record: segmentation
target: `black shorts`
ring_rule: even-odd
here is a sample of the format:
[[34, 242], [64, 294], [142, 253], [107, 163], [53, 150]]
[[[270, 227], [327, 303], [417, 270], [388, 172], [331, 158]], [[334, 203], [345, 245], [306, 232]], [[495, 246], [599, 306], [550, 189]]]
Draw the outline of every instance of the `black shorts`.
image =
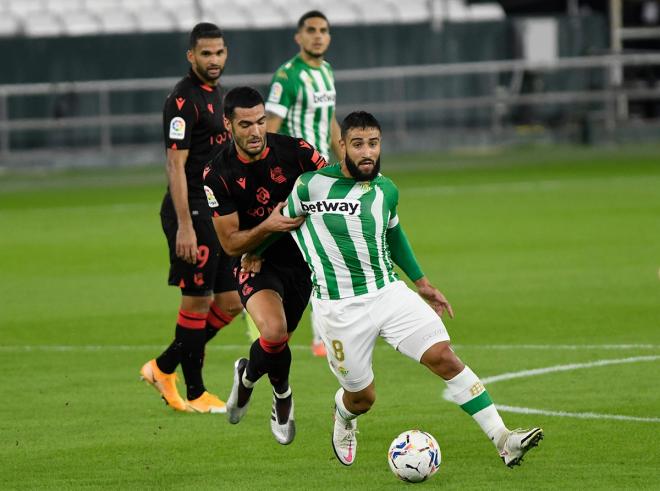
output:
[[233, 260], [222, 250], [210, 217], [193, 218], [193, 227], [196, 234], [198, 250], [197, 264], [188, 263], [176, 255], [176, 235], [178, 228], [177, 217], [169, 214], [161, 214], [161, 224], [168, 243], [170, 264], [168, 284], [181, 288], [182, 294], [190, 296], [204, 296], [236, 290], [236, 285], [232, 270]]
[[294, 332], [308, 304], [312, 289], [311, 274], [306, 264], [293, 267], [272, 265], [272, 262], [266, 261], [262, 264], [261, 272], [252, 276], [248, 273], [240, 274], [240, 265], [234, 266], [234, 273], [238, 287], [239, 296], [244, 307], [252, 295], [259, 291], [268, 289], [276, 291], [282, 297], [288, 332]]

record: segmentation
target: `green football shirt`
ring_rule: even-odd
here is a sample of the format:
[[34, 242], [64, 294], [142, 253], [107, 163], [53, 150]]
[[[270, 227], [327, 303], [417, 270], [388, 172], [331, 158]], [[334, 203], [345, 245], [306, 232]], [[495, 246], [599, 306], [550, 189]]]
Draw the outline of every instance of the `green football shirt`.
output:
[[281, 133], [295, 137], [303, 138], [313, 145], [325, 159], [329, 160], [330, 149], [331, 123], [334, 117], [336, 98], [333, 70], [325, 60], [319, 68], [313, 67], [304, 62], [299, 54], [279, 67], [271, 82], [268, 98], [265, 107], [267, 111], [283, 118], [283, 123], [280, 129]]
[[399, 191], [391, 180], [379, 174], [374, 180], [361, 182], [343, 176], [339, 164], [323, 168], [318, 171], [305, 173], [299, 177], [284, 210], [285, 215], [292, 217], [305, 216], [306, 220], [300, 228], [291, 232], [311, 268], [315, 296], [322, 299], [337, 299], [355, 296], [375, 291], [397, 280], [387, 241], [387, 230], [398, 226], [397, 208]]

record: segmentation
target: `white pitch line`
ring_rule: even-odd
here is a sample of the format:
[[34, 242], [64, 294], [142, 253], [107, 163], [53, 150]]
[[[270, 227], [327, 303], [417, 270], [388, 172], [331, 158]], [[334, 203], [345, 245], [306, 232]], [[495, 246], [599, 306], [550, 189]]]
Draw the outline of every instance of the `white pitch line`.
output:
[[[549, 373], [559, 372], [621, 364], [653, 361], [660, 360], [660, 356], [642, 356], [617, 359], [613, 359], [597, 360], [592, 362], [567, 364], [534, 369], [523, 370], [516, 372], [510, 372], [483, 378], [480, 380], [485, 384], [491, 384], [505, 380], [537, 376]], [[604, 419], [643, 422], [660, 422], [660, 418], [656, 417], [641, 417], [611, 414], [606, 414], [586, 412], [571, 412], [540, 409], [496, 404], [499, 411], [527, 414], [536, 414], [550, 416], [579, 418], [582, 419]], [[448, 389], [443, 390], [443, 398], [448, 401], [453, 401]]]
[[[540, 345], [534, 345], [528, 344], [524, 345], [506, 344], [501, 345], [469, 344], [458, 344], [452, 346], [456, 349], [480, 349], [503, 350], [529, 349], [544, 350], [601, 350], [660, 349], [660, 345], [648, 344], [630, 344], [552, 345], [548, 344]], [[55, 352], [115, 351], [136, 351], [165, 349], [166, 345], [151, 345], [4, 345], [0, 345], [0, 352], [27, 352], [32, 351]], [[208, 351], [226, 351], [242, 349], [250, 345], [251, 341], [246, 341], [245, 344], [214, 344], [206, 347]], [[290, 348], [296, 350], [307, 350], [310, 346], [303, 344], [289, 344]], [[377, 349], [390, 350], [390, 346], [383, 345], [374, 347]]]
[[555, 372], [570, 371], [580, 369], [620, 364], [659, 360], [660, 356], [639, 356], [620, 359], [599, 360], [591, 362], [559, 365], [536, 369], [525, 370], [514, 372], [510, 372], [481, 379], [484, 384], [488, 383], [490, 384], [504, 380], [508, 380], [518, 378], [530, 377]]
[[602, 419], [628, 421], [643, 422], [649, 422], [660, 423], [660, 417], [641, 417], [610, 414], [596, 413], [586, 412], [582, 413], [561, 411], [555, 411], [522, 407], [503, 405], [496, 404], [497, 409], [501, 411], [523, 414], [535, 414], [560, 417], [567, 417], [583, 419]]

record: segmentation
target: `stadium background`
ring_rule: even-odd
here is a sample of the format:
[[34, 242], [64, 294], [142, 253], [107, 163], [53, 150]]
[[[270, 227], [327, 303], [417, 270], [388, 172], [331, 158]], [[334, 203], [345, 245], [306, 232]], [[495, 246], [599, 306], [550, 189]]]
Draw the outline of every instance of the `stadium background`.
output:
[[[576, 489], [658, 488], [657, 431], [660, 420], [660, 275], [660, 4], [656, 1], [463, 1], [337, 1], [329, 5], [286, 0], [139, 0], [0, 0], [0, 260], [0, 354], [5, 402], [0, 409], [1, 488], [154, 488], [393, 489], [400, 486], [389, 473], [384, 454], [391, 439], [406, 428], [420, 427], [437, 436], [445, 455], [441, 472], [426, 485], [455, 489], [521, 488]], [[157, 213], [165, 182], [160, 122], [163, 97], [185, 71], [186, 32], [197, 20], [213, 20], [225, 29], [230, 49], [224, 85], [250, 83], [264, 90], [273, 70], [297, 51], [292, 36], [297, 16], [314, 6], [323, 9], [331, 20], [333, 39], [327, 58], [337, 70], [338, 117], [355, 108], [367, 108], [384, 122], [386, 148], [382, 165], [401, 187], [401, 218], [427, 274], [446, 293], [458, 314], [448, 325], [460, 355], [488, 381], [495, 401], [506, 407], [505, 418], [513, 426], [543, 425], [548, 437], [519, 470], [505, 469], [468, 418], [442, 398], [442, 385], [418, 367], [379, 344], [375, 357], [379, 399], [372, 413], [361, 419], [360, 456], [353, 469], [338, 468], [329, 445], [331, 398], [336, 384], [325, 364], [308, 354], [309, 326], [302, 325], [293, 341], [293, 378], [300, 435], [290, 448], [279, 448], [267, 430], [268, 394], [261, 387], [246, 421], [233, 428], [221, 418], [178, 415], [165, 410], [137, 380], [137, 369], [169, 332], [177, 292], [165, 287], [166, 255]], [[240, 320], [210, 346], [206, 372], [211, 389], [225, 395], [230, 387], [232, 362], [248, 345]]]

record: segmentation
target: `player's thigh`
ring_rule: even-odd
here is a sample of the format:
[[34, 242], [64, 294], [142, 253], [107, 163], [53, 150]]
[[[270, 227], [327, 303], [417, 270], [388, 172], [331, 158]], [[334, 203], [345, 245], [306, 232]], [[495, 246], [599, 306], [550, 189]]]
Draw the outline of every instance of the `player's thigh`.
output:
[[161, 219], [163, 230], [168, 242], [170, 265], [168, 284], [181, 288], [184, 295], [191, 296], [207, 296], [211, 294], [214, 287], [219, 258], [220, 245], [210, 219], [201, 219], [193, 220], [193, 225], [197, 238], [198, 252], [196, 264], [189, 263], [176, 256], [176, 236], [178, 228], [176, 218], [168, 215], [162, 215]]
[[276, 291], [268, 289], [261, 289], [250, 296], [246, 304], [246, 308], [253, 320], [263, 338], [268, 341], [275, 342], [280, 340], [287, 335], [287, 326], [285, 313], [281, 297]]
[[327, 348], [327, 359], [331, 369], [344, 389], [351, 392], [358, 392], [366, 388], [373, 382], [374, 376], [372, 367], [373, 353], [374, 346], [378, 336], [378, 329], [372, 320], [365, 305], [364, 300], [359, 297], [339, 300], [321, 300], [312, 296], [313, 316], [316, 327]]
[[407, 356], [419, 362], [424, 352], [434, 344], [449, 340], [449, 335], [441, 319], [425, 301], [415, 292], [406, 286], [404, 282], [398, 281], [383, 288], [376, 302], [372, 303], [372, 314], [378, 321], [380, 328], [380, 335], [393, 347]]
[[284, 268], [278, 268], [278, 276], [282, 281], [284, 289], [283, 299], [283, 303], [286, 319], [288, 332], [293, 332], [297, 327], [309, 303], [312, 288], [311, 275], [306, 265], [302, 265], [302, 267], [282, 269]]

